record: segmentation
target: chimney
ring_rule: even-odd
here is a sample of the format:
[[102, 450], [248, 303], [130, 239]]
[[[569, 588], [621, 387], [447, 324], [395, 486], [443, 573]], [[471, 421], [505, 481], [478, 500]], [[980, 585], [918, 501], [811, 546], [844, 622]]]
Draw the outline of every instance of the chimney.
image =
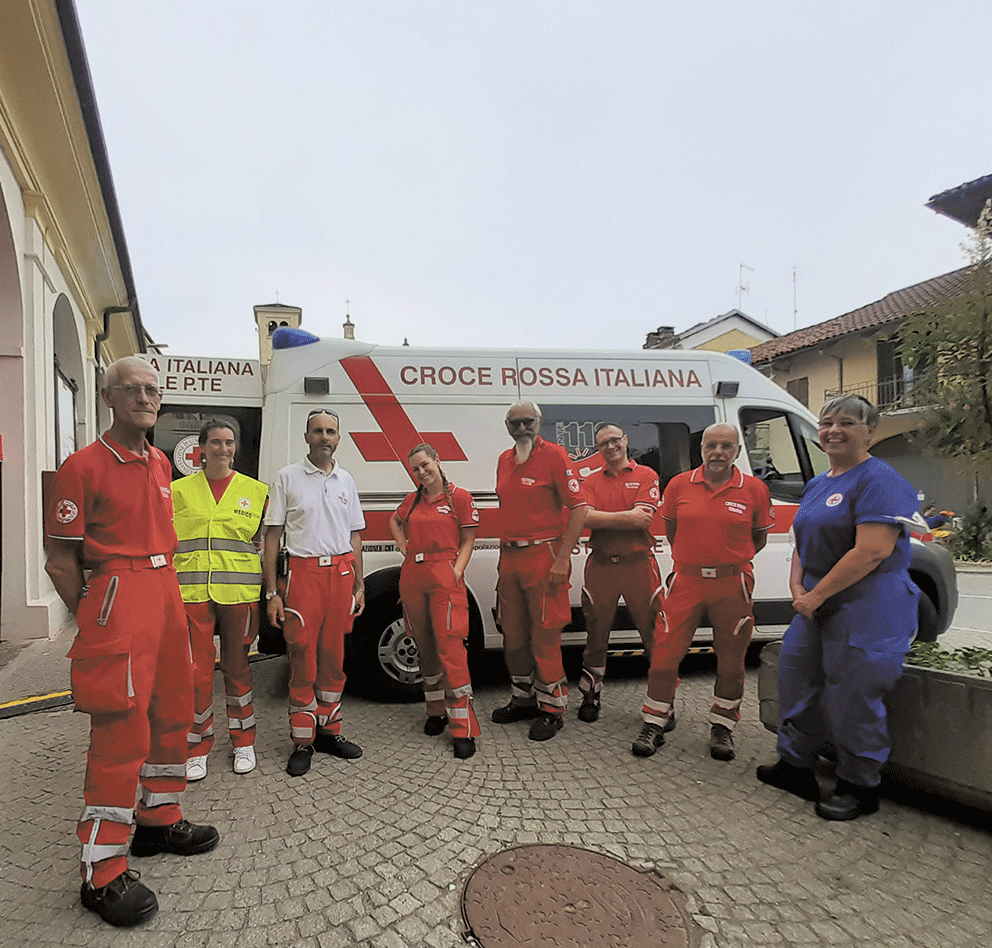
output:
[[673, 349], [677, 347], [678, 339], [674, 331], [674, 327], [666, 326], [660, 326], [656, 331], [647, 333], [644, 349]]

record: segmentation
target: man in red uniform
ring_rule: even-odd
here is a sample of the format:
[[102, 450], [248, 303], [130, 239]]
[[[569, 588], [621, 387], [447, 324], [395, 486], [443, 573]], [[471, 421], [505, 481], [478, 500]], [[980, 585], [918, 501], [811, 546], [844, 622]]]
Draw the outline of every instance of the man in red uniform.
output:
[[[146, 434], [156, 422], [162, 395], [156, 371], [145, 361], [131, 356], [109, 366], [100, 396], [113, 413], [113, 425], [99, 440], [69, 456], [54, 480], [54, 503], [48, 518], [48, 573], [58, 593], [77, 620], [79, 632], [69, 653], [75, 709], [92, 716], [84, 793], [85, 807], [76, 831], [83, 845], [81, 903], [113, 925], [131, 926], [151, 916], [158, 908], [156, 897], [127, 866], [127, 852], [132, 823], [137, 822], [130, 853], [135, 857], [167, 852], [190, 856], [215, 849], [220, 837], [214, 827], [193, 825], [184, 820], [178, 803], [186, 784], [186, 735], [193, 721], [193, 690], [188, 629], [172, 554], [176, 547], [170, 484], [171, 466], [164, 454], [147, 443]], [[139, 778], [143, 789], [135, 814], [135, 795]]]
[[582, 600], [587, 636], [579, 687], [584, 697], [577, 716], [585, 722], [595, 722], [599, 716], [609, 637], [619, 597], [623, 596], [646, 649], [650, 654], [660, 611], [663, 589], [657, 562], [653, 554], [654, 540], [649, 528], [659, 503], [658, 476], [653, 470], [628, 458], [628, 438], [617, 424], [604, 423], [597, 426], [595, 433], [596, 446], [606, 465], [585, 479], [583, 489], [589, 508], [584, 525], [591, 530], [590, 546], [592, 551], [586, 562]]
[[[567, 699], [567, 685], [561, 657], [561, 630], [571, 619], [569, 596], [570, 555], [583, 528], [586, 510], [578, 479], [573, 474], [567, 454], [560, 445], [540, 439], [541, 412], [537, 405], [526, 400], [509, 408], [505, 424], [516, 445], [498, 457], [497, 484], [502, 523], [497, 600], [498, 616], [504, 639], [504, 654], [512, 685], [511, 703], [492, 712], [492, 722], [502, 724], [536, 717], [529, 731], [530, 740], [549, 740], [562, 728]], [[570, 509], [566, 524], [563, 508]]]
[[751, 559], [765, 544], [774, 516], [767, 486], [757, 478], [742, 473], [734, 463], [741, 449], [737, 428], [726, 424], [712, 424], [702, 433], [702, 466], [675, 476], [666, 486], [661, 506], [674, 563], [663, 606], [665, 622], [652, 653], [647, 696], [643, 708], [644, 725], [631, 750], [637, 756], [651, 756], [664, 742], [664, 732], [674, 727], [673, 701], [678, 683], [677, 671], [705, 611], [712, 625], [717, 662], [717, 674], [710, 714], [711, 734], [709, 749], [713, 759], [729, 761], [735, 756], [732, 732], [739, 718], [744, 686], [744, 658], [753, 630], [752, 596], [754, 580]]

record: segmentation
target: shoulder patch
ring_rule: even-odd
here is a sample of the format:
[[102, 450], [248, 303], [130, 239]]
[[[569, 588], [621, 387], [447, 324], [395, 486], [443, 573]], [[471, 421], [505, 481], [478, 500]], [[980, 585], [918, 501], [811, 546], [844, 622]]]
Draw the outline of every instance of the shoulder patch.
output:
[[75, 503], [67, 499], [63, 499], [58, 502], [55, 509], [55, 517], [58, 522], [64, 524], [69, 524], [76, 520], [78, 516], [78, 508]]

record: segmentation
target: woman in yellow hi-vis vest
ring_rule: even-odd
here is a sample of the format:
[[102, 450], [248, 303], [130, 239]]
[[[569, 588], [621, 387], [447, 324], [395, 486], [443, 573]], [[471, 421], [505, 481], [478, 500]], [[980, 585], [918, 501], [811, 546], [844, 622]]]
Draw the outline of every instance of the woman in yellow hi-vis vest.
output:
[[258, 549], [268, 486], [231, 469], [237, 447], [234, 431], [225, 421], [207, 421], [198, 435], [203, 470], [172, 483], [176, 534], [179, 541], [174, 561], [189, 622], [194, 669], [194, 725], [188, 736], [187, 781], [201, 780], [206, 776], [208, 754], [214, 743], [213, 716], [213, 679], [216, 654], [213, 641], [215, 632], [220, 636], [221, 669], [225, 685], [228, 727], [234, 750], [233, 772], [244, 774], [255, 768], [255, 722], [252, 699], [252, 678], [247, 656], [257, 633], [261, 572]]

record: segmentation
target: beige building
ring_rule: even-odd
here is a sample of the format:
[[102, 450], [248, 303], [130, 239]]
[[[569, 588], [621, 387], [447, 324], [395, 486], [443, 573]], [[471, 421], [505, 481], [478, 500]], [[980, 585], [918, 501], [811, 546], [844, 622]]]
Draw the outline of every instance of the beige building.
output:
[[962, 510], [974, 501], [975, 494], [992, 500], [989, 483], [969, 475], [950, 460], [921, 457], [919, 450], [910, 445], [906, 435], [918, 425], [924, 408], [913, 388], [919, 378], [913, 366], [903, 365], [898, 353], [897, 333], [904, 318], [911, 313], [939, 306], [963, 291], [966, 270], [960, 269], [891, 293], [877, 301], [833, 319], [765, 342], [752, 349], [752, 364], [816, 413], [827, 400], [841, 393], [861, 394], [878, 404], [882, 417], [871, 452], [891, 463], [916, 486], [919, 494], [941, 506]]
[[94, 440], [104, 423], [97, 396], [98, 370], [119, 357], [143, 350], [145, 342], [127, 252], [75, 10], [72, 0], [4, 0], [0, 23], [0, 390], [2, 447], [0, 637], [7, 642], [49, 636], [65, 623], [68, 614], [43, 570], [43, 479], [73, 450]]
[[683, 332], [676, 334], [673, 327], [660, 327], [647, 335], [643, 349], [702, 349], [726, 353], [738, 350], [745, 351], [778, 336], [775, 331], [746, 315], [738, 309], [734, 309], [711, 320], [696, 324]]

